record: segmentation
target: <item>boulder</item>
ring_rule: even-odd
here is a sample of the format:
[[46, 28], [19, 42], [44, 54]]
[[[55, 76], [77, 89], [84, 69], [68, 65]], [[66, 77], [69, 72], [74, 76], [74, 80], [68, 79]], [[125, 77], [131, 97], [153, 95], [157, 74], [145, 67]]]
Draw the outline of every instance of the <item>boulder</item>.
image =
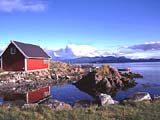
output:
[[54, 110], [58, 111], [67, 110], [71, 110], [72, 109], [71, 105], [67, 104], [63, 102], [58, 101], [58, 100], [51, 99], [49, 100], [45, 103], [46, 105]]
[[144, 101], [148, 101], [152, 100], [150, 94], [147, 92], [138, 92], [134, 94], [125, 99], [123, 102], [137, 102]]
[[39, 105], [36, 103], [32, 104], [25, 104], [21, 107], [24, 109], [28, 109], [37, 107]]
[[84, 100], [79, 100], [81, 101], [76, 101], [73, 106], [73, 108], [78, 108], [83, 107], [87, 108], [85, 107], [90, 107], [97, 104], [96, 101], [92, 101]]
[[102, 106], [114, 104], [119, 102], [113, 100], [111, 96], [106, 94], [101, 93], [99, 96], [100, 103]]
[[8, 72], [4, 71], [6, 72], [2, 71], [4, 72], [0, 72], [0, 77], [2, 75], [6, 75], [10, 73]]
[[153, 96], [153, 98], [151, 99], [156, 100], [160, 100], [160, 96]]
[[142, 78], [144, 77], [140, 74], [131, 72], [126, 72], [122, 73], [121, 71], [121, 75], [123, 76], [131, 79], [136, 78]]

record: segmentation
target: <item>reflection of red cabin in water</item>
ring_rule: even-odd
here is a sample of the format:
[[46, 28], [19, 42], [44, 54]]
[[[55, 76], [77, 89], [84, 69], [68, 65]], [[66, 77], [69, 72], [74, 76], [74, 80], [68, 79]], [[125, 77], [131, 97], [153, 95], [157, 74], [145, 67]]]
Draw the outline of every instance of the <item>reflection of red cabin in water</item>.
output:
[[50, 87], [46, 86], [48, 87], [44, 87], [38, 88], [34, 90], [27, 92], [26, 97], [26, 102], [29, 103], [34, 103], [47, 97], [50, 96]]
[[3, 70], [10, 71], [27, 71], [34, 70], [47, 69], [49, 67], [48, 63], [50, 58], [47, 54], [40, 46], [29, 44], [19, 42], [15, 41], [11, 41], [11, 42], [3, 53], [2, 52], [1, 59], [1, 67]]
[[4, 94], [3, 96], [5, 101], [8, 101], [21, 100], [25, 101], [25, 103], [35, 103], [40, 101], [41, 100], [45, 99], [45, 98], [47, 99], [50, 95], [50, 86], [45, 86], [47, 87], [42, 87], [38, 88], [28, 91], [25, 93], [17, 93], [13, 92], [6, 94], [8, 95]]

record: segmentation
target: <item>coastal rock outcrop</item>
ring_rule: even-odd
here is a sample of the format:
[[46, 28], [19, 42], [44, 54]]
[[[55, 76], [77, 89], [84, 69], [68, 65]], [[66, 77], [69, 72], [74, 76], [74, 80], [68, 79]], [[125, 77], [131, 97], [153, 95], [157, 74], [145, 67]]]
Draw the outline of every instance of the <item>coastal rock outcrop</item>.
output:
[[61, 62], [50, 62], [51, 76], [53, 78], [61, 79], [65, 79], [66, 81], [66, 78], [71, 81], [79, 80], [82, 76], [83, 75], [86, 73], [85, 69], [82, 68], [78, 65], [73, 64], [69, 64]]
[[131, 72], [127, 73], [122, 73], [118, 71], [118, 69], [112, 67], [112, 66], [105, 64], [107, 65], [103, 65], [95, 70], [96, 71], [91, 72], [84, 76], [83, 77], [82, 79], [75, 83], [76, 86], [82, 90], [92, 95], [96, 96], [100, 94], [101, 93], [106, 93], [110, 95], [114, 95], [118, 89], [124, 89], [136, 85], [136, 83], [133, 78], [135, 77], [129, 75], [134, 73]]

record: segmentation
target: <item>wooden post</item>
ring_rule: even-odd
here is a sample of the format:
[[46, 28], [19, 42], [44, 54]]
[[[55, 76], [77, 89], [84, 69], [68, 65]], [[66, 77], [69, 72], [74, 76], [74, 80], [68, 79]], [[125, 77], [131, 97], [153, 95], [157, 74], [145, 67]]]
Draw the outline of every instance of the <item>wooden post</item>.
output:
[[28, 92], [27, 92], [26, 96], [26, 100], [27, 104], [29, 103]]

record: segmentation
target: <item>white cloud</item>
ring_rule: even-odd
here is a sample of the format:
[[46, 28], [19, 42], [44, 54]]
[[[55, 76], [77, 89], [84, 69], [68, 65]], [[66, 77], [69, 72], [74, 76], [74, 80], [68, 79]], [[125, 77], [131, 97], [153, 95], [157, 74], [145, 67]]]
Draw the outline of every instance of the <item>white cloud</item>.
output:
[[19, 11], [35, 11], [33, 12], [44, 11], [46, 8], [46, 4], [41, 0], [0, 0], [0, 11], [6, 12]]
[[[145, 44], [149, 45], [149, 46], [148, 50], [138, 49], [131, 49], [132, 46], [126, 46], [124, 47], [122, 47], [114, 51], [103, 50], [99, 50], [96, 48], [92, 46], [88, 45], [81, 45], [71, 44], [66, 46], [66, 47], [54, 50], [48, 50], [48, 52], [51, 56], [56, 57], [58, 57], [64, 59], [69, 59], [81, 57], [88, 57], [105, 56], [115, 56], [119, 57], [122, 56], [135, 59], [138, 58], [160, 58], [160, 56], [159, 52], [160, 52], [159, 48], [157, 48], [157, 43], [159, 46], [159, 42], [152, 42], [150, 43], [139, 44], [133, 45], [134, 46], [141, 46], [143, 48], [144, 45], [146, 49], [146, 47]], [[149, 49], [149, 48], [153, 48], [151, 47], [156, 48], [158, 49]]]
[[155, 41], [157, 42], [148, 42], [141, 44], [134, 45], [132, 46], [128, 46], [129, 49], [136, 50], [141, 50], [145, 51], [156, 50], [160, 50], [160, 41]]
[[107, 53], [104, 51], [99, 51], [94, 47], [87, 45], [79, 45], [71, 44], [67, 46], [66, 46], [65, 50], [70, 49], [74, 54], [74, 55], [83, 57], [84, 56], [92, 57], [97, 56], [102, 56]]
[[86, 45], [81, 45], [69, 44], [71, 45], [67, 45], [66, 47], [54, 50], [47, 50], [48, 53], [52, 56], [56, 57], [60, 57], [64, 59], [68, 59], [82, 57], [91, 57], [102, 56], [106, 56], [111, 55], [110, 53], [105, 50], [102, 51], [92, 46]]
[[160, 41], [150, 41], [152, 42], [147, 42], [139, 44], [132, 45], [130, 46], [126, 46], [119, 49], [119, 51], [117, 51], [117, 54], [120, 54], [122, 57], [122, 55], [127, 57], [135, 59], [138, 58], [160, 58]]
[[[151, 43], [138, 44], [130, 46], [122, 47], [114, 51], [104, 50], [99, 50], [99, 49], [89, 45], [82, 45], [70, 44], [66, 46], [61, 48], [51, 49], [44, 48], [49, 55], [53, 58], [70, 59], [82, 57], [87, 57], [106, 56], [115, 56], [119, 57], [122, 56], [135, 59], [140, 58], [160, 58], [160, 49], [156, 46], [159, 45], [159, 42], [149, 42]], [[137, 46], [141, 48], [142, 47], [143, 49], [131, 49], [132, 46]], [[4, 46], [0, 46], [0, 51], [4, 50], [5, 47]], [[143, 44], [145, 44], [149, 45], [149, 49], [148, 47], [147, 50], [143, 50], [144, 48], [146, 49], [146, 46]], [[150, 49], [153, 48], [155, 49]], [[145, 47], [143, 47], [144, 45]]]
[[130, 54], [125, 54], [125, 56], [133, 59], [142, 58], [155, 58], [160, 59], [160, 55], [159, 54], [158, 55], [159, 51], [152, 50], [150, 51], [142, 51], [144, 52], [140, 51], [142, 52], [137, 52]]
[[1, 46], [0, 44], [0, 50], [3, 50], [7, 47], [5, 46]]
[[0, 48], [0, 56], [1, 54], [3, 51], [4, 50]]

